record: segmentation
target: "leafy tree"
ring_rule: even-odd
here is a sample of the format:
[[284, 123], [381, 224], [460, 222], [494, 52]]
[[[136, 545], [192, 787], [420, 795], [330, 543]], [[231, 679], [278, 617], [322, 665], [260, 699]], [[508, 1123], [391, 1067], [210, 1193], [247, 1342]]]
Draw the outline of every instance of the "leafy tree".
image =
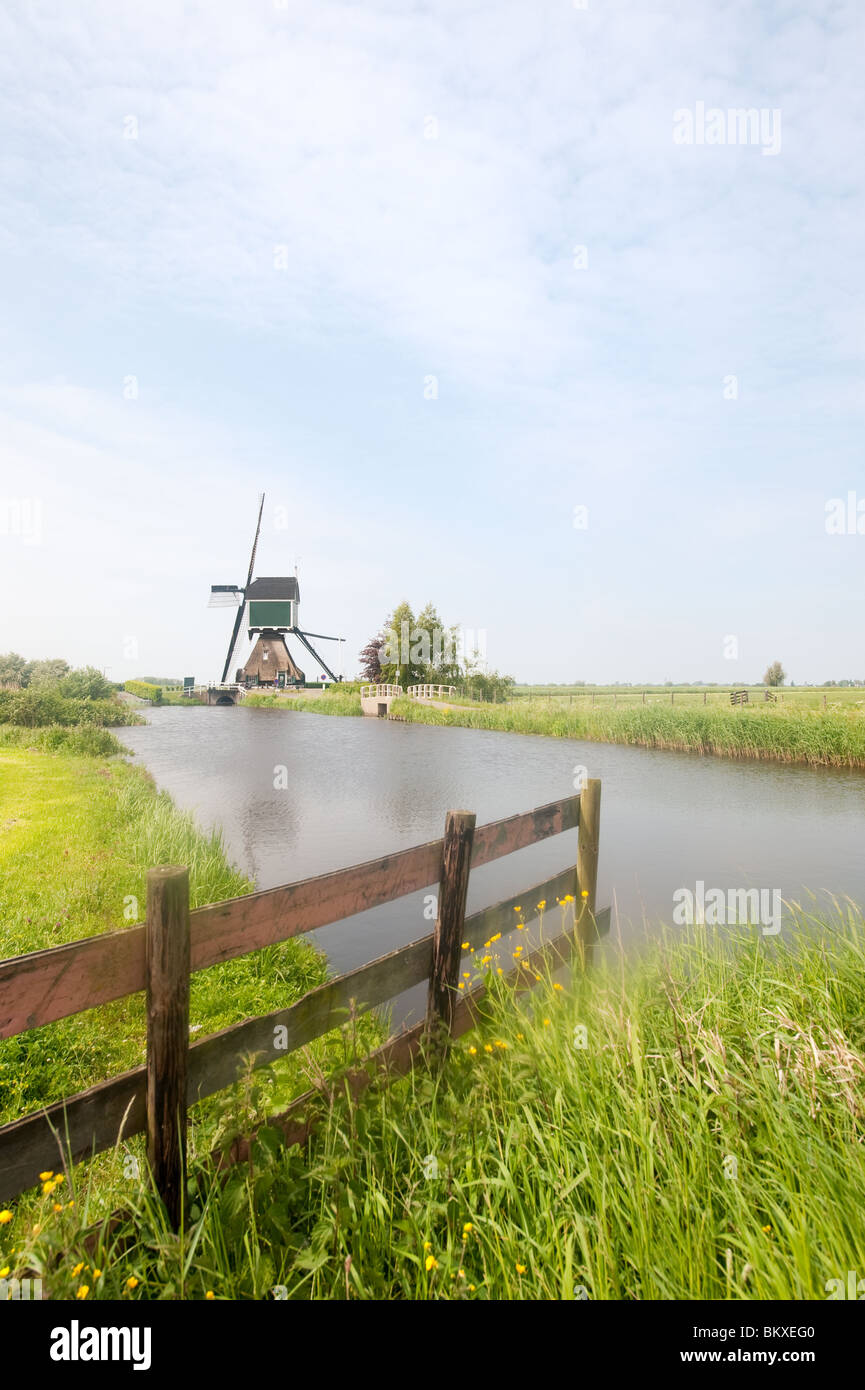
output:
[[68, 698], [103, 699], [111, 696], [114, 688], [111, 682], [106, 679], [101, 672], [91, 666], [71, 670], [59, 683], [58, 688], [60, 694]]
[[0, 685], [8, 685], [21, 688], [27, 686], [29, 674], [29, 664], [25, 658], [16, 652], [9, 652], [0, 656]]
[[782, 685], [786, 679], [786, 675], [780, 661], [774, 661], [767, 669], [763, 677], [763, 683], [768, 686], [775, 687]]
[[70, 671], [69, 663], [60, 658], [33, 661], [29, 665], [29, 672], [28, 685], [32, 687], [47, 687], [56, 686]]
[[416, 627], [417, 640], [415, 646], [421, 672], [420, 683], [429, 684], [453, 684], [461, 677], [458, 652], [459, 631], [457, 626], [446, 628], [434, 604], [428, 602], [418, 617]]
[[371, 683], [379, 683], [381, 679], [381, 656], [385, 643], [384, 636], [381, 632], [371, 638], [359, 654], [361, 665], [360, 675], [362, 680]]
[[390, 684], [399, 684], [405, 687], [422, 682], [422, 668], [418, 654], [419, 644], [416, 619], [408, 602], [404, 601], [398, 605], [387, 619], [384, 632], [385, 644], [382, 654], [381, 671], [381, 681]]

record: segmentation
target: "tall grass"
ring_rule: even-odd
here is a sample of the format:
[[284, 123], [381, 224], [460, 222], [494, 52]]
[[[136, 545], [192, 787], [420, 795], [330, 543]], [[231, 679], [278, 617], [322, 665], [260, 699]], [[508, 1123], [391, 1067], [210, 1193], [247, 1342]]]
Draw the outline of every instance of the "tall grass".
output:
[[610, 949], [587, 977], [576, 966], [564, 982], [548, 978], [519, 1003], [493, 972], [480, 1027], [464, 1036], [439, 1071], [422, 1069], [353, 1103], [336, 1087], [306, 1152], [285, 1149], [276, 1129], [262, 1128], [249, 1160], [219, 1183], [206, 1159], [194, 1159], [186, 1231], [172, 1239], [143, 1184], [118, 1183], [112, 1194], [124, 1216], [93, 1253], [81, 1241], [88, 1210], [86, 1186], [77, 1189], [81, 1209], [52, 1214], [50, 1198], [25, 1213], [8, 1234], [20, 1268], [40, 1268], [52, 1297], [73, 1297], [84, 1282], [91, 1297], [177, 1297], [335, 1299], [824, 1299], [827, 1281], [865, 1267], [865, 1144], [865, 923], [852, 908], [823, 923], [802, 919], [793, 941], [771, 941], [743, 928], [723, 935], [705, 926], [655, 939], [636, 962]]
[[392, 709], [412, 722], [488, 729], [626, 744], [746, 758], [763, 758], [830, 766], [865, 766], [865, 718], [857, 714], [782, 709], [776, 706], [681, 709], [662, 706], [582, 709], [525, 700], [506, 705], [453, 706], [443, 709], [418, 704], [405, 698], [394, 702]]
[[329, 715], [353, 716], [362, 714], [359, 692], [351, 691], [343, 691], [339, 686], [328, 687], [320, 696], [285, 696], [254, 693], [246, 695], [243, 700], [243, 705], [254, 708], [274, 708]]
[[67, 698], [51, 687], [29, 687], [21, 690], [0, 689], [0, 723], [32, 728], [48, 726], [79, 726], [96, 727], [135, 725], [144, 722], [134, 711], [117, 699]]
[[75, 755], [101, 757], [116, 755], [129, 751], [106, 728], [81, 725], [66, 726], [56, 725], [34, 728], [5, 724], [0, 724], [0, 747], [14, 747], [31, 749], [43, 752], [62, 752]]

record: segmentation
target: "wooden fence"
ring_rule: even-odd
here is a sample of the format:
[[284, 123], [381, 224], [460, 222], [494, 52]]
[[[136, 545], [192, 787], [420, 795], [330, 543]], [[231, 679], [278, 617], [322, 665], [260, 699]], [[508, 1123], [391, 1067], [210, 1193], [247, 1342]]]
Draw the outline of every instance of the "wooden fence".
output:
[[[595, 912], [601, 782], [590, 779], [580, 794], [476, 829], [474, 813], [449, 811], [443, 838], [360, 865], [189, 911], [188, 869], [164, 866], [148, 871], [146, 923], [0, 962], [0, 1038], [7, 1038], [146, 989], [147, 1047], [145, 1064], [0, 1128], [0, 1201], [7, 1201], [38, 1182], [38, 1172], [94, 1155], [137, 1133], [146, 1132], [149, 1167], [173, 1223], [180, 1221], [188, 1106], [233, 1084], [243, 1065], [265, 1066], [343, 1024], [348, 1008], [363, 1013], [427, 980], [426, 1019], [385, 1042], [348, 1081], [357, 1095], [376, 1073], [404, 1074], [425, 1039], [456, 1037], [474, 1024], [485, 987], [460, 992], [458, 985], [463, 941], [473, 948], [514, 927], [516, 906], [574, 895], [573, 923], [553, 940], [540, 945], [506, 976], [519, 988], [533, 987], [538, 966], [591, 956], [591, 944], [608, 930], [609, 911]], [[189, 1046], [189, 974], [439, 884], [435, 932], [315, 988], [291, 1006], [238, 1023]], [[465, 908], [470, 871], [530, 845], [579, 827], [577, 863], [516, 895], [466, 917]], [[310, 1131], [303, 1113], [316, 1091], [301, 1096], [268, 1123], [281, 1126], [289, 1142], [300, 1142]], [[233, 1149], [231, 1159], [245, 1158], [245, 1140]], [[275, 1029], [281, 1028], [279, 1053], [274, 1052]]]

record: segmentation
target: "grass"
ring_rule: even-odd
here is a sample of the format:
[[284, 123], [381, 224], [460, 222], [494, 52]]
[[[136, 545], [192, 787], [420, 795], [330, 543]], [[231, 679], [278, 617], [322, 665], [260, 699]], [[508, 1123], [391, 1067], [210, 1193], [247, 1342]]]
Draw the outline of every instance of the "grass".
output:
[[[520, 697], [503, 704], [486, 703], [422, 705], [406, 697], [393, 701], [391, 712], [410, 722], [617, 743], [711, 755], [803, 763], [815, 766], [865, 767], [865, 702], [855, 689], [836, 692], [840, 698], [824, 711], [820, 702], [798, 704], [765, 703], [731, 707], [728, 691], [716, 691], [714, 702], [703, 705], [701, 691], [674, 692], [693, 696], [694, 704], [669, 703], [669, 692], [661, 688], [643, 704], [640, 691], [616, 695], [616, 705], [608, 691], [605, 703], [591, 704], [591, 692], [545, 699]], [[360, 697], [333, 687], [320, 697], [306, 698], [259, 694], [247, 696], [244, 703], [252, 707], [360, 716]]]
[[865, 718], [855, 712], [794, 710], [776, 705], [735, 707], [682, 708], [668, 705], [581, 707], [561, 703], [522, 700], [503, 705], [486, 705], [431, 707], [404, 698], [394, 702], [391, 710], [411, 722], [507, 731], [755, 759], [762, 758], [819, 765], [865, 767]]
[[[6, 958], [134, 924], [144, 918], [146, 869], [160, 864], [179, 863], [189, 866], [192, 907], [248, 893], [254, 885], [227, 860], [219, 833], [201, 833], [191, 816], [178, 810], [165, 793], [158, 793], [145, 771], [120, 761], [65, 751], [47, 754], [0, 740], [0, 917], [4, 924], [3, 954]], [[146, 1029], [143, 996], [139, 994], [0, 1042], [0, 1123], [12, 1120], [143, 1062]], [[190, 1025], [201, 1037], [251, 1016], [286, 1006], [326, 979], [326, 961], [306, 940], [295, 939], [197, 973], [192, 977]], [[276, 1104], [307, 1084], [299, 1059], [282, 1064], [271, 1082]], [[315, 1055], [325, 1059], [338, 1044], [332, 1036], [318, 1045]]]
[[121, 1220], [86, 1248], [81, 1235], [92, 1210], [85, 1183], [76, 1186], [74, 1209], [50, 1192], [0, 1230], [0, 1261], [41, 1272], [50, 1296], [100, 1298], [487, 1299], [826, 1299], [826, 1282], [865, 1266], [865, 1144], [865, 923], [851, 907], [825, 923], [802, 919], [794, 940], [770, 941], [747, 929], [672, 931], [648, 944], [637, 961], [609, 951], [587, 977], [578, 966], [562, 980], [545, 978], [520, 1004], [493, 972], [481, 1026], [455, 1044], [445, 1067], [371, 1090], [358, 1105], [336, 1093], [306, 1151], [284, 1148], [278, 1130], [262, 1129], [249, 1161], [218, 1182], [204, 1157], [192, 1160], [187, 1225], [181, 1238], [172, 1237], [143, 1183], [117, 1180], [113, 1194]]
[[242, 701], [243, 707], [260, 708], [277, 708], [284, 711], [297, 711], [320, 714], [345, 716], [362, 715], [359, 692], [345, 691], [336, 686], [332, 686], [323, 691], [320, 696], [274, 695], [255, 693], [247, 694]]

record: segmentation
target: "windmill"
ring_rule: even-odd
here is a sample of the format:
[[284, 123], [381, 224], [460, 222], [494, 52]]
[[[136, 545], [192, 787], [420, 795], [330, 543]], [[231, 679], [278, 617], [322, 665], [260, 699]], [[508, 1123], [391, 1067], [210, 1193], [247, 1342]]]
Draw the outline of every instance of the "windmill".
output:
[[212, 585], [209, 607], [236, 607], [237, 611], [220, 683], [226, 683], [246, 610], [249, 639], [258, 634], [256, 643], [243, 668], [237, 670], [237, 684], [301, 685], [305, 683], [304, 674], [293, 660], [286, 643], [287, 635], [296, 636], [332, 681], [338, 679], [307, 639], [342, 641], [343, 639], [303, 631], [298, 627], [299, 587], [297, 576], [252, 579], [264, 505], [264, 494], [261, 494], [254, 540], [245, 585]]

